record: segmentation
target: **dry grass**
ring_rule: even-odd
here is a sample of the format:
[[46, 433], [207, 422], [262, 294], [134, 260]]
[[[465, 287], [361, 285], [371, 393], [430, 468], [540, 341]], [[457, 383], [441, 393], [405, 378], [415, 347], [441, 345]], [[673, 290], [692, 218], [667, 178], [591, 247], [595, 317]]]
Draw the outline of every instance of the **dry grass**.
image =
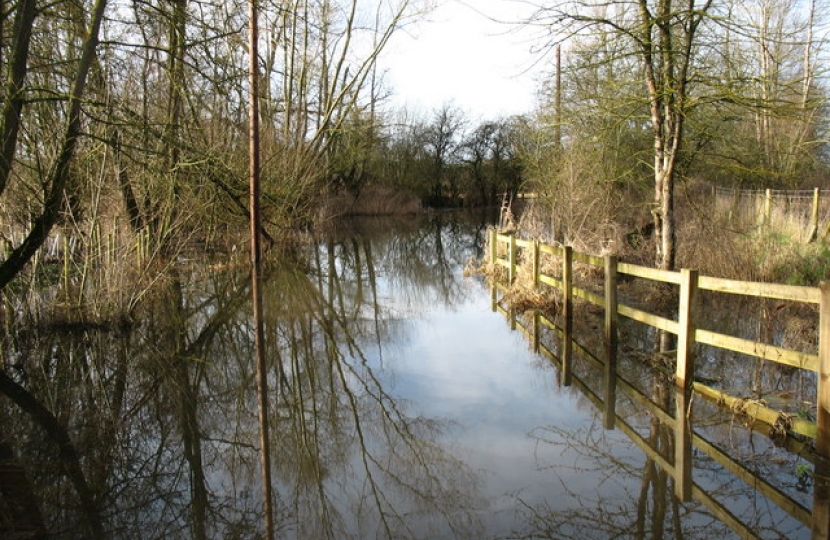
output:
[[830, 250], [821, 242], [808, 242], [809, 221], [802, 210], [773, 205], [770, 221], [766, 224], [759, 222], [758, 208], [738, 205], [736, 212], [707, 212], [713, 204], [710, 196], [680, 198], [678, 222], [678, 268], [696, 268], [701, 274], [739, 280], [783, 283], [814, 286], [830, 274]]

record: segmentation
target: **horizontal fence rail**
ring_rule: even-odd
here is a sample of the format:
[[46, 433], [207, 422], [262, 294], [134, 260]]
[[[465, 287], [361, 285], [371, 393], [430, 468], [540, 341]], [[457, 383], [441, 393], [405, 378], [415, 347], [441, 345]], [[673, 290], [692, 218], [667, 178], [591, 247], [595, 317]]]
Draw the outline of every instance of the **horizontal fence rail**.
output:
[[[821, 452], [830, 455], [830, 402], [830, 282], [822, 282], [821, 287], [810, 287], [739, 281], [698, 275], [696, 270], [667, 271], [619, 262], [613, 256], [599, 257], [574, 251], [568, 246], [552, 246], [490, 231], [490, 264], [506, 268], [510, 284], [516, 280], [520, 255], [528, 256], [520, 251], [527, 249], [531, 262], [533, 287], [548, 286], [562, 291], [562, 312], [565, 335], [571, 336], [573, 325], [573, 297], [579, 298], [603, 308], [605, 313], [604, 331], [608, 363], [615, 363], [618, 317], [623, 316], [677, 336], [675, 382], [678, 387], [727, 403], [739, 399], [694, 381], [696, 346], [700, 344], [818, 373], [818, 383], [816, 403], [817, 419], [815, 423], [761, 406], [750, 412], [757, 418], [771, 424], [784, 416], [792, 432], [818, 440]], [[699, 314], [697, 298], [701, 290], [747, 297], [773, 299], [819, 306], [819, 345], [817, 354], [789, 349], [696, 327]], [[677, 320], [663, 317], [617, 301], [620, 274], [679, 286]], [[594, 267], [605, 275], [602, 295], [574, 285], [573, 268], [575, 262]], [[541, 268], [541, 253], [548, 254], [561, 260], [561, 278], [545, 274]], [[570, 384], [571, 347], [569, 338], [563, 341], [562, 361], [563, 384]], [[500, 254], [502, 244], [507, 246], [506, 257]]]

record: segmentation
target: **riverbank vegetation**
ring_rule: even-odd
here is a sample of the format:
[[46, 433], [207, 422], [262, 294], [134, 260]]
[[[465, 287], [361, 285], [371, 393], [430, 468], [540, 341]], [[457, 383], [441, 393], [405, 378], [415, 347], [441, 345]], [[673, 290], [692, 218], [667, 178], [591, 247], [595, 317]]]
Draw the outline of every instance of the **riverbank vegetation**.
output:
[[755, 223], [734, 224], [714, 214], [712, 187], [793, 189], [828, 187], [826, 98], [825, 43], [820, 39], [828, 25], [819, 3], [692, 2], [679, 6], [662, 0], [638, 4], [577, 2], [541, 5], [527, 23], [550, 31], [545, 45], [563, 59], [544, 88], [546, 99], [530, 125], [532, 135], [523, 160], [526, 181], [542, 197], [542, 225], [535, 223], [525, 229], [539, 229], [551, 239], [596, 253], [611, 251], [665, 269], [695, 267], [712, 273], [814, 284], [822, 266], [823, 249], [786, 241], [786, 250], [769, 243], [774, 232]]
[[[393, 34], [427, 13], [428, 2], [404, 0], [388, 3], [328, 0], [262, 6], [263, 50], [258, 64], [261, 74], [263, 232], [269, 245], [284, 248], [341, 216], [420, 212], [426, 209], [504, 205], [523, 193], [536, 197], [518, 224], [523, 235], [664, 268], [693, 267], [714, 275], [813, 284], [826, 275], [830, 257], [823, 241], [804, 243], [799, 236], [713, 215], [712, 186], [790, 189], [829, 186], [824, 30], [828, 27], [817, 0], [803, 4], [707, 2], [678, 9], [660, 0], [635, 13], [622, 3], [591, 10], [587, 4], [540, 8], [526, 23], [544, 29], [549, 39], [538, 44], [555, 61], [549, 78], [540, 85], [539, 108], [521, 117], [471, 119], [461, 105], [447, 104], [427, 113], [391, 109], [377, 59]], [[130, 314], [169, 267], [207, 252], [221, 254], [223, 264], [244, 260], [248, 220], [245, 10], [212, 3], [135, 4], [127, 7], [108, 1], [43, 6], [27, 0], [12, 5], [3, 23], [2, 73], [5, 77], [0, 168], [0, 292], [19, 309], [28, 293], [45, 285], [60, 289], [53, 301], [108, 318]]]

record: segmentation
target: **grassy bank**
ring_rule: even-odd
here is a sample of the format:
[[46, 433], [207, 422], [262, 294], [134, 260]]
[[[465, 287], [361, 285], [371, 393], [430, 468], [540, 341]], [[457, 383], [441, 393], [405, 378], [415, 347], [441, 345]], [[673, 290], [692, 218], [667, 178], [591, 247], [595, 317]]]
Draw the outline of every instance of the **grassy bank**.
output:
[[[830, 279], [830, 246], [820, 238], [808, 242], [808, 224], [798, 220], [775, 220], [772, 225], [759, 223], [754, 216], [717, 215], [714, 211], [710, 188], [702, 185], [685, 191], [677, 201], [677, 268], [697, 269], [703, 275], [747, 281], [771, 282], [794, 285], [817, 286], [821, 280]], [[655, 248], [647, 206], [621, 205], [596, 212], [596, 207], [586, 207], [577, 227], [563, 228], [556, 223], [572, 223], [574, 213], [559, 220], [555, 205], [543, 199], [534, 201], [521, 215], [516, 228], [521, 237], [557, 245], [569, 245], [578, 251], [601, 256], [612, 253], [621, 261], [646, 266], [654, 266]]]

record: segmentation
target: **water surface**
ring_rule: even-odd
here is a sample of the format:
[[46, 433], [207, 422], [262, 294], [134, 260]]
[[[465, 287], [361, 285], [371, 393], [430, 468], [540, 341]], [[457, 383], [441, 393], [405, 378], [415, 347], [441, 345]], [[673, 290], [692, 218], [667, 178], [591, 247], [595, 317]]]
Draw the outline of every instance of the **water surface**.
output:
[[[653, 538], [811, 538], [810, 527], [705, 456], [695, 460], [695, 481], [743, 524], [741, 529], [697, 500], [682, 502], [673, 495], [674, 481], [621, 429], [603, 429], [603, 414], [581, 388], [601, 394], [603, 372], [586, 360], [574, 370], [580, 384], [563, 388], [556, 363], [533, 351], [527, 339], [493, 308], [490, 288], [482, 276], [463, 277], [465, 264], [484, 255], [485, 218], [439, 214], [417, 220], [354, 221], [312, 244], [298, 265], [269, 261], [264, 293], [266, 345], [270, 387], [269, 441], [279, 538]], [[147, 317], [124, 328], [29, 328], [4, 338], [5, 366], [0, 403], [0, 447], [6, 467], [0, 521], [4, 537], [33, 538], [46, 531], [50, 538], [259, 538], [263, 528], [250, 292], [245, 266], [190, 264], [166, 275]], [[813, 465], [712, 407], [700, 406], [700, 432], [713, 437], [755, 474], [771, 482], [809, 516], [813, 489], [802, 473]], [[673, 456], [672, 432], [620, 391], [615, 408], [620, 421], [666, 456]], [[631, 367], [628, 372], [648, 395], [672, 411], [666, 378]]]

